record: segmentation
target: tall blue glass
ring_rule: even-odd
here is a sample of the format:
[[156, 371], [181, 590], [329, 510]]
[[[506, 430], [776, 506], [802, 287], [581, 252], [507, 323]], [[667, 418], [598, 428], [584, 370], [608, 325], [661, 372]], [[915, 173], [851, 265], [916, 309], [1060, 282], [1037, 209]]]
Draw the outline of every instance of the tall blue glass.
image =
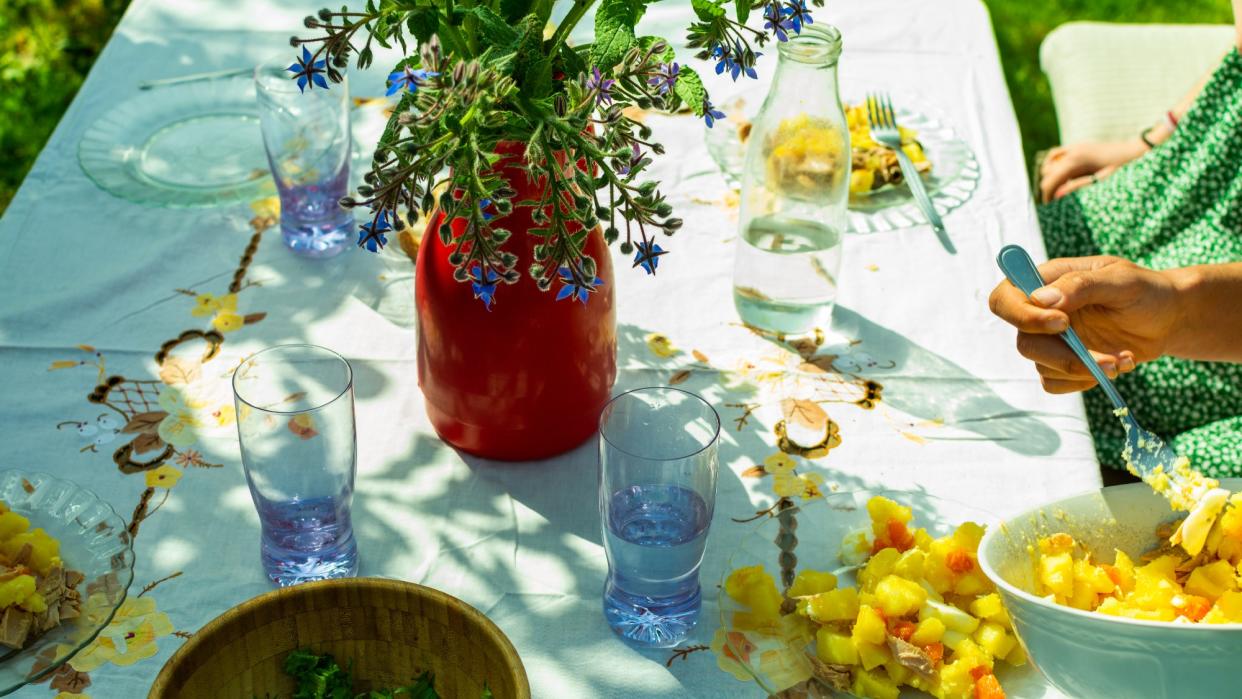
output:
[[352, 212], [339, 206], [339, 201], [348, 191], [351, 144], [348, 79], [330, 85], [330, 89], [311, 87], [301, 93], [289, 69], [293, 54], [289, 55], [261, 64], [255, 68], [256, 90], [260, 107], [260, 123], [267, 155], [280, 197], [282, 235], [287, 246], [297, 253], [311, 257], [330, 257], [338, 254], [350, 244], [355, 231]]
[[604, 408], [600, 420], [600, 456], [599, 499], [609, 571], [604, 591], [604, 614], [612, 630], [635, 646], [655, 648], [673, 647], [686, 638], [698, 621], [701, 608], [699, 570], [714, 509], [718, 466], [717, 451], [720, 422], [716, 411], [699, 396], [679, 389], [659, 387], [633, 390], [616, 397]]
[[281, 587], [308, 581], [357, 575], [358, 553], [351, 523], [351, 507], [356, 467], [356, 443], [352, 370], [345, 359], [333, 351], [311, 345], [282, 345], [263, 350], [247, 358], [234, 373], [233, 382], [242, 459], [248, 484], [261, 521], [261, 561], [269, 578]]

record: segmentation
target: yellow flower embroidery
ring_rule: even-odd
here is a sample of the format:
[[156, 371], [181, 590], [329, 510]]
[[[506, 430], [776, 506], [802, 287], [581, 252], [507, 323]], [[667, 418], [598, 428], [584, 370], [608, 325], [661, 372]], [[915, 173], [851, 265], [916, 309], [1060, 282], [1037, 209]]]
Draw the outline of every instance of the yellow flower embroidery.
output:
[[163, 441], [176, 447], [187, 447], [199, 440], [196, 430], [201, 424], [196, 412], [204, 407], [200, 402], [188, 398], [181, 390], [171, 387], [161, 392], [158, 403], [168, 414], [161, 422], [158, 428], [158, 434]]
[[764, 470], [768, 473], [774, 475], [792, 473], [796, 466], [796, 461], [791, 457], [783, 452], [777, 452], [766, 458], [764, 462]]
[[817, 473], [801, 474], [799, 478], [802, 488], [801, 497], [808, 500], [823, 497], [823, 487], [825, 484], [825, 480], [823, 476]]
[[657, 356], [663, 358], [668, 358], [677, 354], [680, 351], [674, 347], [670, 339], [665, 335], [658, 333], [652, 333], [647, 335], [645, 339], [648, 349]]
[[218, 309], [218, 303], [214, 295], [203, 293], [195, 296], [195, 306], [191, 310], [191, 314], [196, 317], [202, 317], [214, 314]]
[[128, 597], [112, 621], [97, 638], [71, 661], [72, 667], [79, 672], [90, 672], [107, 663], [112, 663], [119, 666], [128, 666], [140, 660], [154, 656], [158, 651], [156, 640], [173, 632], [174, 627], [166, 614], [157, 610], [154, 597]]
[[183, 474], [180, 470], [166, 464], [156, 469], [146, 472], [146, 483], [147, 487], [160, 487], [170, 489], [179, 481]]
[[797, 475], [790, 473], [781, 473], [774, 476], [773, 489], [776, 495], [780, 497], [790, 497], [801, 495], [804, 489], [801, 479]]
[[235, 331], [245, 324], [244, 317], [237, 313], [237, 294], [233, 293], [218, 297], [211, 294], [203, 293], [195, 296], [196, 304], [190, 313], [197, 317], [203, 317], [214, 314], [211, 325], [217, 330], [225, 333]]
[[244, 318], [240, 314], [229, 312], [221, 312], [215, 316], [212, 321], [212, 327], [223, 333], [233, 332], [241, 328], [244, 324]]

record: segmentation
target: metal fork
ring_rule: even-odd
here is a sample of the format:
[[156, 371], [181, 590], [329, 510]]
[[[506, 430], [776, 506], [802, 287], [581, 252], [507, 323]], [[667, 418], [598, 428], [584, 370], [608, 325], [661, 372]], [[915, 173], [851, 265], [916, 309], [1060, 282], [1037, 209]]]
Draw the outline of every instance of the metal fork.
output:
[[[1174, 509], [1199, 510], [1199, 505], [1210, 505], [1212, 497], [1219, 504], [1224, 502], [1216, 491], [1217, 482], [1195, 477], [1194, 472], [1176, 468], [1182, 458], [1158, 436], [1142, 427], [1113, 383], [1099, 366], [1073, 328], [1068, 328], [1059, 335], [1093, 376], [1115, 408], [1115, 413], [1121, 421], [1125, 432], [1126, 444], [1122, 457], [1128, 467], [1133, 467], [1132, 473], [1153, 486], [1174, 504]], [[1028, 297], [1045, 283], [1030, 255], [1020, 246], [1010, 244], [1001, 249], [997, 261], [1008, 280]], [[1200, 529], [1201, 538], [1184, 548], [1193, 555], [1199, 553], [1208, 527]], [[1204, 517], [1214, 517], [1219, 508]]]
[[892, 150], [896, 155], [905, 180], [920, 208], [925, 214], [934, 231], [951, 252], [955, 251], [947, 236], [942, 220], [936, 211], [916, 167], [902, 149], [901, 138], [891, 100], [887, 93], [873, 93], [868, 95], [867, 105], [871, 136], [874, 141]]

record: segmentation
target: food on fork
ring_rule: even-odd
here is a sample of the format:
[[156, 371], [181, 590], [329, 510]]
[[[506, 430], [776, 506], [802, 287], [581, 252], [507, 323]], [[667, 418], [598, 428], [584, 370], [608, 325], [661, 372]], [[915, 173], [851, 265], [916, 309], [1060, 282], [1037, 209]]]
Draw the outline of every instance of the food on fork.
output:
[[31, 529], [28, 518], [10, 510], [6, 503], [0, 502], [0, 644], [15, 649], [20, 649], [33, 639], [57, 626], [63, 621], [80, 617], [81, 595], [76, 589], [84, 576], [79, 572], [65, 569], [60, 558], [60, 543], [40, 528]]
[[922, 690], [939, 699], [1004, 699], [1005, 694], [994, 673], [1000, 661], [1019, 666], [1026, 662], [998, 593], [980, 569], [975, 555], [985, 527], [971, 522], [963, 523], [951, 534], [935, 539], [923, 528], [914, 528], [912, 509], [877, 495], [867, 503], [871, 529], [846, 535], [840, 559], [847, 565], [861, 564], [856, 587], [840, 586], [834, 573], [803, 569], [783, 597], [773, 577], [758, 565], [735, 570], [726, 578], [725, 593], [747, 609], [732, 614], [732, 629], [785, 638], [788, 647], [805, 656], [809, 675], [832, 689], [874, 699], [897, 699], [903, 685]]

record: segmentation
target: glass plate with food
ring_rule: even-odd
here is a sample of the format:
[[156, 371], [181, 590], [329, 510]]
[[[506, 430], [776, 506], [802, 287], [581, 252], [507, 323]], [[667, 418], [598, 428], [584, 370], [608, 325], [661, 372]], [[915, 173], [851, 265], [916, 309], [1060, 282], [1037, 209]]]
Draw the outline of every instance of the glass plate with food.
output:
[[[851, 169], [849, 215], [849, 230], [856, 232], [874, 232], [898, 229], [925, 224], [926, 220], [905, 183], [894, 153], [871, 140], [862, 99], [845, 102], [846, 114], [851, 133]], [[969, 146], [947, 125], [929, 109], [897, 107], [896, 116], [902, 132], [903, 148], [915, 163], [937, 210], [942, 216], [964, 204], [977, 188], [980, 175], [978, 162]], [[730, 186], [739, 187], [752, 121], [762, 102], [755, 96], [739, 95], [719, 105], [729, 119], [718, 121], [716, 128], [705, 130], [708, 150]]]
[[134, 556], [124, 521], [110, 506], [93, 493], [77, 485], [46, 474], [8, 471], [0, 472], [0, 695], [5, 695], [54, 671], [91, 643], [110, 622], [124, 600], [132, 580]]
[[828, 697], [840, 694], [881, 699], [936, 696], [945, 699], [1002, 699], [1006, 696], [1054, 698], [1029, 665], [994, 586], [979, 568], [975, 552], [986, 527], [997, 518], [977, 508], [918, 492], [860, 491], [836, 493], [799, 505], [787, 500], [740, 542], [720, 583], [720, 625], [712, 644], [719, 666], [740, 680], [756, 682], [765, 693], [779, 697]]

